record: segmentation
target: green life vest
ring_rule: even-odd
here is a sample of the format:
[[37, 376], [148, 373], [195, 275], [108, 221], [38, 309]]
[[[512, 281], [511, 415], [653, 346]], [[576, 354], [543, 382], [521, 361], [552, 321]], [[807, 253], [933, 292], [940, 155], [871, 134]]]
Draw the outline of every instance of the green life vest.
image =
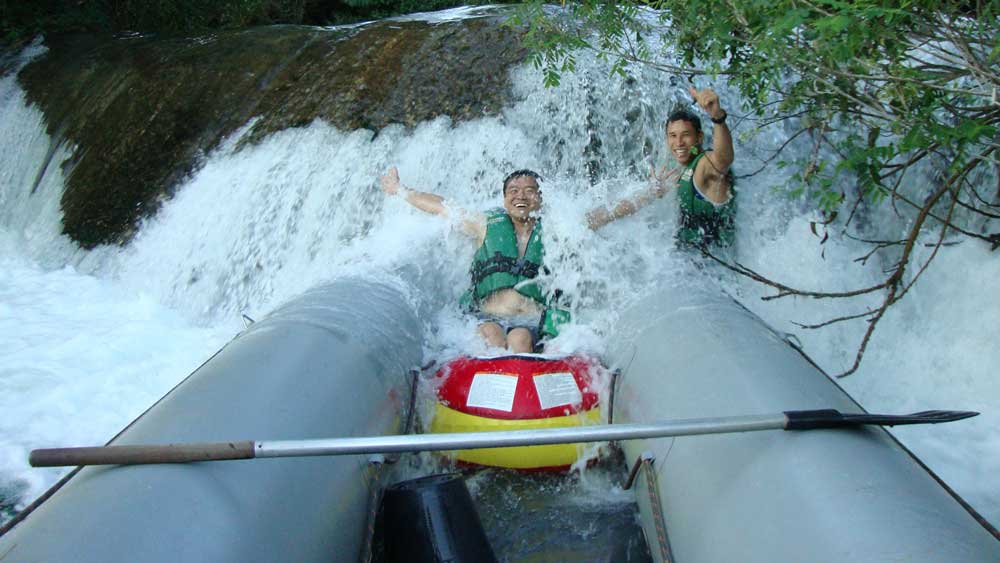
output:
[[519, 259], [516, 234], [513, 222], [505, 210], [497, 209], [489, 212], [487, 216], [486, 233], [483, 243], [474, 256], [470, 271], [472, 278], [472, 299], [476, 304], [497, 290], [516, 287], [516, 291], [544, 306], [545, 300], [537, 283], [527, 281], [536, 277], [542, 265], [543, 255], [543, 248], [541, 240], [541, 221], [537, 220], [528, 241], [524, 256]]
[[[735, 229], [734, 222], [736, 211], [735, 190], [733, 190], [731, 199], [725, 204], [718, 207], [698, 193], [694, 186], [693, 176], [698, 163], [707, 153], [700, 153], [688, 165], [678, 181], [677, 191], [680, 209], [680, 224], [676, 237], [682, 243], [698, 246], [702, 244], [714, 244], [718, 246], [729, 246], [735, 240]], [[729, 181], [732, 189], [732, 179], [730, 175]]]
[[532, 281], [542, 268], [544, 251], [541, 238], [542, 230], [541, 220], [537, 219], [528, 241], [524, 256], [519, 258], [516, 233], [513, 222], [504, 209], [496, 209], [487, 213], [486, 232], [483, 243], [474, 255], [471, 268], [472, 288], [462, 297], [462, 304], [469, 310], [477, 308], [479, 302], [498, 290], [510, 288], [542, 305], [544, 309], [540, 330], [541, 334], [552, 336], [558, 335], [558, 326], [570, 321], [570, 312], [550, 306], [538, 283]]

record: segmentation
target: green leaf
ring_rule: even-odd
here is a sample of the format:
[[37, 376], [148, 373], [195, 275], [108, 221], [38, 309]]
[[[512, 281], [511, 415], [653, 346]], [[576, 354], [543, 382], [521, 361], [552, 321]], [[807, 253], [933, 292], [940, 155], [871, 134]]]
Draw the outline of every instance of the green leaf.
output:
[[817, 30], [822, 32], [839, 33], [848, 27], [852, 22], [851, 18], [844, 15], [834, 15], [836, 16], [825, 17], [818, 20], [813, 24]]

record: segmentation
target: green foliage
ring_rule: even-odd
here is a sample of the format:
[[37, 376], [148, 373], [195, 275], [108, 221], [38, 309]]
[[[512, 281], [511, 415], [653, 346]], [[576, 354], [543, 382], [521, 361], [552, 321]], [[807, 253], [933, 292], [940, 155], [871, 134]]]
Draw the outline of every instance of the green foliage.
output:
[[107, 24], [107, 19], [93, 2], [72, 2], [68, 0], [0, 0], [0, 45], [15, 45], [31, 38], [37, 34], [48, 31], [59, 33], [90, 30], [99, 28]]
[[697, 0], [649, 0], [615, 5], [593, 0], [564, 3], [562, 10], [546, 10], [535, 0], [522, 5], [512, 23], [527, 26], [527, 40], [534, 62], [544, 70], [546, 84], [557, 84], [562, 74], [574, 68], [574, 49], [589, 48], [614, 61], [613, 72], [621, 72], [629, 64], [646, 64], [681, 77], [725, 75], [729, 84], [739, 90], [746, 121], [768, 124], [786, 120], [813, 143], [808, 156], [779, 159], [777, 166], [790, 174], [790, 181], [778, 188], [793, 197], [806, 197], [823, 211], [825, 230], [839, 218], [845, 233], [861, 203], [889, 203], [908, 222], [903, 240], [868, 240], [874, 250], [857, 260], [863, 264], [877, 251], [890, 253], [885, 283], [852, 291], [828, 293], [796, 290], [739, 266], [730, 268], [780, 291], [775, 297], [806, 295], [816, 298], [846, 298], [882, 292], [882, 306], [808, 327], [815, 328], [860, 317], [869, 322], [849, 375], [857, 369], [873, 331], [887, 308], [903, 297], [936, 254], [937, 247], [908, 280], [907, 276], [920, 234], [934, 228], [938, 247], [955, 234], [986, 241], [992, 250], [1000, 249], [1000, 162], [997, 157], [1000, 147], [1000, 0]]
[[[794, 117], [801, 128], [809, 129], [817, 146], [810, 156], [791, 163], [798, 170], [788, 188], [791, 193], [809, 194], [823, 210], [833, 211], [848, 200], [834, 187], [853, 180], [859, 196], [882, 202], [888, 196], [918, 203], [921, 197], [903, 177], [915, 166], [930, 159], [952, 162], [941, 180], [970, 189], [964, 179], [973, 171], [996, 162], [1000, 109], [995, 96], [1000, 83], [1000, 3], [996, 0], [975, 3], [932, 0], [701, 0], [697, 1], [663, 0], [610, 4], [594, 0], [566, 3], [562, 10], [546, 9], [537, 1], [522, 4], [512, 24], [525, 26], [533, 62], [544, 70], [546, 83], [552, 85], [575, 66], [574, 50], [589, 47], [615, 62], [614, 71], [619, 73], [630, 63], [645, 63], [680, 76], [723, 75], [741, 93], [744, 110], [769, 122]], [[820, 148], [838, 155], [836, 166], [824, 166]], [[989, 193], [965, 194], [966, 200], [989, 201]], [[960, 195], [938, 201], [945, 207]]]

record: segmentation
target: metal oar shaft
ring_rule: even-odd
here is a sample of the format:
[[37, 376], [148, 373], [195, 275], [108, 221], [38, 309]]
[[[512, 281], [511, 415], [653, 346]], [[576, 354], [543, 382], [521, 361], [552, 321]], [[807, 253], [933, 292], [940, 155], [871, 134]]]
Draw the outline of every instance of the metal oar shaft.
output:
[[799, 430], [848, 427], [867, 424], [884, 425], [919, 424], [949, 422], [978, 415], [969, 411], [927, 411], [905, 415], [843, 414], [834, 410], [788, 411], [779, 414], [691, 419], [642, 424], [622, 424], [531, 430], [341, 438], [306, 440], [119, 446], [45, 449], [32, 450], [28, 461], [34, 467], [53, 466], [148, 464], [283, 457], [346, 455], [491, 448], [536, 445], [542, 445], [745, 432], [774, 429]]
[[784, 414], [724, 418], [696, 419], [646, 424], [626, 424], [530, 430], [440, 434], [403, 435], [305, 440], [220, 442], [215, 443], [118, 446], [42, 449], [31, 451], [29, 463], [36, 467], [94, 465], [153, 464], [286, 457], [347, 455], [431, 451], [572, 443], [688, 435], [752, 431], [783, 428], [787, 420]]
[[452, 450], [559, 444], [706, 434], [744, 432], [784, 428], [787, 418], [782, 414], [708, 419], [697, 419], [645, 424], [623, 424], [547, 429], [439, 434], [406, 435], [329, 439], [257, 442], [254, 457], [317, 456]]

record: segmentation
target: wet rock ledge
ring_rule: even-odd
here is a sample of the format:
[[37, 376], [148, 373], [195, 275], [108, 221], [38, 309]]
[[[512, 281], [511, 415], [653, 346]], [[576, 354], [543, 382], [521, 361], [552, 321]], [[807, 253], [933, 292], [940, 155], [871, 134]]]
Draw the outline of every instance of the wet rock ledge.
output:
[[344, 130], [363, 128], [377, 130], [393, 122], [409, 126], [445, 114], [457, 122], [499, 112], [510, 96], [509, 67], [525, 59], [518, 33], [501, 26], [501, 16], [493, 14], [488, 17], [445, 22], [385, 21], [348, 30], [289, 26], [268, 27], [189, 38], [122, 38], [68, 37], [46, 42], [50, 52], [23, 69], [18, 77], [29, 98], [43, 110], [53, 142], [75, 147], [71, 157], [61, 164], [68, 179], [62, 202], [64, 232], [84, 247], [127, 243], [141, 218], [154, 214], [176, 185], [199, 166], [199, 159], [252, 117], [259, 117], [249, 137], [251, 143], [282, 129], [306, 125], [318, 117]]

